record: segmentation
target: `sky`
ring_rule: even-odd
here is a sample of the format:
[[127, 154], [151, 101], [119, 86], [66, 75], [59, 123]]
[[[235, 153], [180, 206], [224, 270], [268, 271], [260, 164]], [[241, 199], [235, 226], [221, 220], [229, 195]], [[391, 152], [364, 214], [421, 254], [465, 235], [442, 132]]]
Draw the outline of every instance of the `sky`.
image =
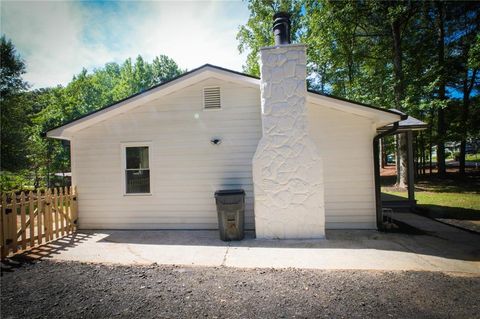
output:
[[108, 62], [122, 63], [128, 57], [135, 58], [140, 54], [150, 62], [156, 55], [164, 54], [175, 60], [181, 68], [193, 69], [205, 63], [209, 63], [240, 71], [246, 59], [246, 54], [240, 55], [237, 48], [236, 34], [239, 26], [248, 20], [249, 12], [245, 2], [237, 1], [110, 1], [106, 2], [94, 1], [0, 1], [0, 33], [11, 39], [27, 66], [27, 72], [23, 77], [35, 88], [40, 88], [66, 84], [85, 67], [89, 71], [101, 67]]

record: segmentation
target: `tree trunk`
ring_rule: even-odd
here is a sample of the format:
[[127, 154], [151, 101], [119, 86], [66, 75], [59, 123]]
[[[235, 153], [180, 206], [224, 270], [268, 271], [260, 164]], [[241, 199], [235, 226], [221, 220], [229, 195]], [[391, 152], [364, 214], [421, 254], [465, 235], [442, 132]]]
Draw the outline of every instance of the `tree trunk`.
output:
[[[476, 68], [472, 72], [470, 80], [469, 77], [468, 67], [465, 72], [465, 76], [463, 84], [463, 104], [461, 120], [462, 133], [462, 137], [460, 149], [459, 162], [459, 173], [464, 176], [465, 172], [465, 165], [466, 149], [466, 145], [468, 133], [468, 123], [470, 103], [470, 95], [472, 90], [475, 83], [476, 75], [478, 70]], [[468, 53], [466, 56], [468, 57]]]
[[[436, 2], [438, 10], [438, 20], [437, 18], [438, 26], [438, 58], [439, 76], [438, 97], [441, 102], [446, 101], [446, 90], [445, 67], [445, 59], [444, 44], [445, 32], [444, 28], [445, 12], [444, 3], [441, 1]], [[437, 161], [438, 175], [442, 177], [446, 175], [445, 154], [445, 138], [446, 132], [445, 119], [445, 115], [443, 107], [443, 103], [442, 102], [438, 110], [437, 127]]]
[[[405, 96], [404, 79], [402, 64], [401, 28], [402, 24], [400, 17], [391, 22], [391, 27], [393, 43], [393, 59], [394, 81], [394, 87], [395, 105], [396, 109], [403, 111], [402, 102]], [[397, 153], [398, 157], [397, 172], [397, 186], [403, 188], [407, 187], [407, 177], [408, 179], [407, 165], [408, 161], [407, 156], [407, 140], [405, 134], [398, 134], [398, 144]]]
[[380, 142], [381, 151], [380, 156], [381, 168], [385, 168], [387, 164], [386, 155], [387, 157], [386, 153], [385, 142], [384, 138], [381, 138], [379, 142]]
[[397, 178], [397, 186], [400, 188], [406, 188], [408, 184], [408, 171], [407, 167], [408, 163], [407, 150], [408, 147], [406, 133], [401, 133], [397, 135], [398, 137], [398, 150], [397, 148], [398, 155]]

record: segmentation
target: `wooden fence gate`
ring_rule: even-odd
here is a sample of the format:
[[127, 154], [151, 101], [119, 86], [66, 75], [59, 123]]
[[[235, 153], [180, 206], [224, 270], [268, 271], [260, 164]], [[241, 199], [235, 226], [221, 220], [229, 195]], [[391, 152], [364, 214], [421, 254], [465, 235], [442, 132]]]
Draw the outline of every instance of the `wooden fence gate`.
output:
[[72, 233], [76, 230], [77, 214], [77, 196], [75, 187], [64, 188], [60, 188], [32, 191], [28, 192], [1, 194], [0, 236], [1, 246], [1, 258], [2, 260], [11, 253], [15, 253], [26, 250]]

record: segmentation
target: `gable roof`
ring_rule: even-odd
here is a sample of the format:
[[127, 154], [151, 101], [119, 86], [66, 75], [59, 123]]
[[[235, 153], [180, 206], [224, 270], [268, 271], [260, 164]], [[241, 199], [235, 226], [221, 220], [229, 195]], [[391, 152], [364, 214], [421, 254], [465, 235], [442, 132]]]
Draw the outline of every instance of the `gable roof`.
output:
[[[63, 139], [69, 139], [74, 132], [95, 124], [113, 116], [124, 113], [147, 102], [176, 91], [211, 77], [215, 77], [224, 80], [250, 85], [254, 87], [259, 87], [261, 78], [214, 65], [206, 64], [172, 79], [154, 86], [148, 89], [130, 96], [58, 126], [50, 129], [44, 134], [48, 137]], [[378, 127], [386, 125], [400, 120], [400, 116], [397, 112], [368, 105], [325, 94], [308, 89], [307, 100], [355, 114], [374, 118], [378, 123]]]

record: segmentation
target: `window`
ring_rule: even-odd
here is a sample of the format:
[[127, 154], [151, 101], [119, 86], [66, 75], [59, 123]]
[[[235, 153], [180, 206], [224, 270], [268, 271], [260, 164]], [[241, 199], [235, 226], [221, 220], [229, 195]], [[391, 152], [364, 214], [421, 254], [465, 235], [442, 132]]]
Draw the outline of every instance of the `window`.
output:
[[220, 87], [207, 87], [203, 89], [204, 105], [204, 109], [220, 109], [221, 107], [221, 102]]
[[124, 148], [125, 160], [125, 194], [150, 194], [150, 180], [149, 157], [149, 146], [127, 146]]

